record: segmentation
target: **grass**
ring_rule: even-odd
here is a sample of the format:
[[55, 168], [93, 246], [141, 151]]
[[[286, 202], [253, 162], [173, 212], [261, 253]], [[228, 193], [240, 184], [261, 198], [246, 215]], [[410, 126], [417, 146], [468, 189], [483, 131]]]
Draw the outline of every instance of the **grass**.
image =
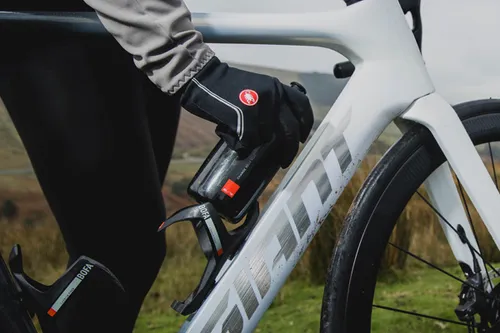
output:
[[[411, 268], [405, 270], [405, 274], [399, 274], [386, 282], [378, 281], [374, 304], [415, 312], [440, 318], [458, 321], [454, 311], [458, 303], [458, 296], [461, 286], [459, 282], [434, 269], [426, 268]], [[374, 319], [372, 323], [372, 331], [388, 333], [419, 332], [465, 332], [466, 328], [455, 324], [412, 316], [389, 311], [382, 309], [374, 309], [372, 313]], [[458, 277], [463, 277], [459, 267], [455, 266], [447, 269], [448, 272]]]
[[[256, 332], [317, 332], [325, 272], [345, 216], [356, 193], [369, 172], [380, 156], [370, 155], [364, 161], [316, 236], [257, 328]], [[0, 252], [6, 258], [13, 243], [22, 244], [27, 273], [40, 282], [50, 284], [62, 274], [67, 258], [62, 238], [37, 181], [32, 175], [0, 176], [0, 205], [7, 200], [14, 201], [20, 211], [12, 220], [0, 215]], [[191, 226], [187, 223], [171, 226], [166, 233], [168, 252], [162, 269], [145, 302], [138, 320], [136, 332], [176, 332], [184, 320], [171, 309], [170, 305], [174, 299], [184, 300], [199, 281], [205, 263]], [[381, 282], [376, 301], [383, 305], [402, 307], [408, 310], [418, 309], [425, 313], [455, 319], [453, 310], [457, 304], [457, 295], [460, 285], [441, 274], [409, 265], [406, 256], [389, 247], [383, 259], [383, 266], [391, 271]], [[414, 196], [401, 216], [390, 240], [440, 266], [450, 264], [454, 260], [436, 216], [419, 197]], [[414, 318], [377, 309], [374, 312], [374, 332], [388, 333], [405, 332], [454, 332], [455, 327], [451, 324]], [[200, 165], [193, 163], [177, 163], [171, 165], [163, 193], [169, 214], [193, 202], [185, 193], [186, 181], [191, 179]], [[471, 212], [485, 256], [491, 261], [500, 261], [500, 256], [474, 208]], [[264, 204], [285, 173], [281, 170], [260, 199]]]
[[185, 178], [191, 180], [192, 178], [200, 167], [202, 163], [173, 163], [169, 166], [168, 177], [166, 180], [167, 184], [174, 183], [174, 182]]
[[[67, 258], [59, 231], [35, 180], [26, 176], [1, 177], [5, 196], [2, 200], [9, 198], [14, 200], [19, 207], [20, 215], [11, 221], [0, 218], [0, 251], [6, 257], [11, 246], [18, 241], [22, 245], [25, 256], [25, 264], [27, 273], [44, 283], [51, 283], [62, 273]], [[300, 314], [310, 313], [307, 318], [302, 318], [291, 325], [292, 329], [298, 325], [312, 325], [317, 319], [318, 310], [313, 308], [297, 310], [297, 304], [320, 304], [321, 287], [332, 250], [351, 202], [358, 189], [376, 159], [371, 160], [367, 158], [339, 199], [335, 208], [329, 216], [290, 276], [289, 281], [270, 312], [278, 311], [279, 317], [292, 319]], [[157, 332], [162, 332], [162, 327], [180, 324], [184, 318], [176, 316], [170, 305], [174, 299], [184, 299], [198, 282], [204, 267], [203, 257], [191, 226], [181, 223], [168, 228], [166, 234], [168, 249], [167, 256], [161, 271], [145, 303], [138, 322], [138, 331], [158, 327]], [[446, 265], [454, 260], [435, 214], [415, 195], [403, 213], [391, 239], [395, 243], [439, 265]], [[407, 268], [407, 259], [393, 248], [389, 248], [383, 260], [384, 268]], [[164, 199], [170, 212], [178, 208], [174, 205], [186, 206], [188, 202], [185, 196], [174, 195], [168, 181], [163, 191], [169, 195]], [[172, 181], [179, 181], [195, 172], [197, 168], [190, 165], [175, 164], [169, 172]], [[476, 226], [483, 249], [493, 248], [484, 226], [480, 223]], [[260, 200], [265, 202], [284, 173], [280, 172]], [[264, 331], [269, 331], [266, 323], [265, 318], [260, 327]], [[474, 209], [471, 213], [475, 221], [480, 220]], [[423, 287], [414, 280], [416, 290]], [[493, 253], [488, 253], [489, 260], [494, 259]], [[429, 296], [428, 302], [434, 302], [433, 298]], [[393, 317], [386, 315], [389, 322]], [[295, 296], [301, 300], [297, 303]], [[391, 288], [387, 283], [387, 291]]]
[[[294, 281], [285, 285], [276, 299], [264, 316], [261, 322], [254, 332], [318, 332], [322, 292], [322, 287], [309, 285], [301, 281]], [[145, 332], [170, 333], [177, 332], [186, 317], [178, 315], [172, 309], [168, 308], [157, 314], [152, 314], [146, 313], [142, 314], [138, 321], [134, 332], [139, 333]]]
[[[389, 276], [385, 275], [378, 283], [374, 303], [405, 310], [412, 311], [457, 321], [453, 311], [458, 303], [457, 295], [460, 290], [460, 283], [433, 269], [424, 268], [420, 266], [404, 270], [393, 270]], [[254, 332], [283, 332], [296, 333], [318, 332], [323, 289], [322, 285], [312, 285], [303, 281], [297, 280], [288, 282], [280, 292]], [[434, 320], [414, 317], [381, 309], [373, 309], [372, 333], [465, 332], [465, 327]], [[177, 332], [183, 322], [185, 317], [179, 315], [166, 304], [152, 311], [152, 306], [156, 302], [154, 298], [149, 297], [146, 301], [145, 308], [137, 323], [135, 333], [142, 333], [150, 332], [159, 333], [172, 333]], [[459, 277], [460, 273], [458, 266], [447, 270]]]

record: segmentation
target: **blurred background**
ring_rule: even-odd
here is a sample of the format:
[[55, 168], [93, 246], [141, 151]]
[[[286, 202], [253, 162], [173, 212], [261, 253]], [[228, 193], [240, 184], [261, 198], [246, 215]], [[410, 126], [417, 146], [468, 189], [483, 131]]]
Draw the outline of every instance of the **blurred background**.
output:
[[[498, 0], [421, 0], [424, 30], [423, 45], [424, 57], [437, 89], [452, 103], [482, 98], [498, 97], [500, 93], [500, 44], [496, 42], [500, 33], [500, 22], [496, 17], [500, 11]], [[5, 259], [14, 243], [19, 243], [23, 248], [27, 273], [45, 283], [52, 283], [64, 270], [67, 257], [59, 231], [34, 174], [22, 143], [3, 105], [0, 102], [0, 250]], [[336, 239], [349, 205], [366, 176], [381, 156], [401, 135], [392, 124], [373, 145], [369, 154], [323, 225], [320, 231], [257, 329], [258, 332], [317, 332], [325, 274]], [[348, 81], [335, 78], [332, 73], [335, 64], [346, 58], [329, 50], [303, 47], [211, 45], [220, 58], [239, 68], [272, 75], [287, 83], [294, 81], [302, 83], [307, 89], [314, 109], [317, 127]], [[174, 299], [184, 299], [197, 284], [206, 263], [190, 224], [171, 226], [167, 231], [168, 253], [161, 272], [144, 305], [136, 332], [176, 332], [184, 319], [169, 307]], [[196, 117], [183, 110], [173, 158], [163, 188], [164, 200], [169, 214], [195, 202], [185, 194], [188, 183], [218, 139], [214, 133], [214, 125]], [[420, 255], [436, 263], [445, 265], [454, 261], [433, 213], [418, 200], [414, 199], [403, 214], [393, 236], [398, 238], [398, 244], [405, 244], [411, 250], [418, 238]], [[293, 12], [339, 10], [345, 6], [342, 0], [277, 0], [269, 1], [185, 0], [192, 12]], [[409, 276], [427, 276], [405, 256], [388, 250], [383, 260], [384, 273], [381, 278], [387, 285], [387, 297], [406, 298], [398, 290], [398, 284], [405, 284]], [[491, 241], [482, 228], [479, 232], [486, 242], [485, 254], [492, 260], [498, 261]], [[260, 200], [263, 205], [287, 170], [281, 170]], [[391, 317], [376, 317], [382, 327], [384, 322], [398, 320]], [[450, 294], [455, 306], [458, 289]], [[435, 325], [435, 329], [448, 331], [446, 326]], [[434, 234], [433, 240], [426, 243], [427, 234]], [[405, 326], [404, 332], [414, 332]]]

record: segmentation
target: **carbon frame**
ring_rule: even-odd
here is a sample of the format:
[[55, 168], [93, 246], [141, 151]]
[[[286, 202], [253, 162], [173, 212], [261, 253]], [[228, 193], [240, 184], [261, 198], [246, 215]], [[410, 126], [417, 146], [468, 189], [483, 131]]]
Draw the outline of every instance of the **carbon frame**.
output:
[[[431, 130], [498, 245], [500, 238], [500, 227], [494, 224], [494, 207], [500, 205], [500, 196], [452, 107], [436, 93], [414, 38], [397, 0], [365, 0], [338, 11], [317, 13], [274, 14], [193, 13], [193, 22], [208, 43], [296, 45], [328, 48], [342, 54], [355, 65], [356, 71], [315, 132], [309, 140], [264, 208], [257, 224], [238, 254], [219, 275], [217, 284], [199, 310], [187, 319], [179, 332], [252, 332], [302, 255], [368, 151], [370, 146], [390, 123], [401, 118], [421, 123]], [[0, 19], [36, 24], [40, 22], [79, 33], [106, 33], [95, 14], [75, 13], [64, 15], [0, 12]], [[465, 213], [456, 195], [443, 198], [440, 191], [446, 188], [456, 194], [456, 189], [451, 182], [449, 166], [444, 164], [426, 184], [436, 205], [458, 216]], [[455, 254], [460, 262], [471, 264], [470, 250], [454, 241], [452, 233], [447, 233]]]

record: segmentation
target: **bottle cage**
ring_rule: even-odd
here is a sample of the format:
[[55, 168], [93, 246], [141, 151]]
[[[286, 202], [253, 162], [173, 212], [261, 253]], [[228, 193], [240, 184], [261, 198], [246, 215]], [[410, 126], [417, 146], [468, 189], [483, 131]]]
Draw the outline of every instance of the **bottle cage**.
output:
[[223, 267], [227, 260], [232, 258], [257, 221], [259, 214], [259, 206], [257, 201], [251, 206], [243, 224], [235, 229], [228, 231], [219, 215], [212, 204], [208, 202], [203, 204], [188, 206], [178, 211], [160, 225], [158, 231], [162, 231], [172, 224], [183, 221], [190, 221], [195, 231], [201, 248], [208, 262], [198, 285], [190, 295], [183, 301], [174, 301], [171, 306], [175, 311], [183, 315], [188, 315], [198, 310], [208, 295], [215, 285], [217, 276]]
[[[124, 288], [112, 272], [99, 262], [85, 256], [79, 257], [66, 271], [62, 276], [51, 285], [45, 285], [34, 280], [25, 273], [23, 267], [23, 258], [20, 245], [16, 244], [11, 251], [9, 259], [9, 265], [13, 280], [16, 295], [32, 319], [36, 314], [43, 332], [65, 333], [60, 330], [61, 323], [69, 317], [83, 313], [74, 309], [79, 310], [78, 305], [84, 303], [89, 289], [95, 289], [96, 283], [102, 288], [114, 291], [112, 302], [117, 304], [125, 294]], [[97, 295], [93, 301], [100, 302]], [[90, 322], [90, 318], [86, 318], [86, 322]]]
[[[74, 297], [74, 293], [82, 293], [78, 290], [78, 286], [91, 284], [108, 285], [107, 289], [114, 289], [115, 298], [120, 298], [125, 292], [120, 282], [105, 266], [90, 258], [82, 256], [72, 264], [60, 278], [51, 285], [45, 285], [33, 279], [25, 273], [23, 266], [23, 257], [20, 245], [16, 244], [12, 249], [9, 258], [9, 267], [12, 274], [16, 296], [32, 319], [36, 314], [44, 332], [52, 332], [61, 333], [59, 328], [61, 320], [69, 314], [60, 312], [70, 311], [75, 308], [75, 303], [81, 303], [81, 295]], [[215, 285], [217, 277], [228, 260], [232, 259], [258, 220], [259, 214], [259, 205], [256, 200], [251, 206], [242, 225], [232, 230], [227, 230], [221, 218], [212, 204], [207, 203], [185, 207], [163, 222], [157, 231], [162, 231], [172, 224], [183, 221], [190, 221], [193, 227], [202, 250], [208, 262], [198, 285], [190, 295], [183, 301], [176, 300], [171, 304], [174, 310], [183, 315], [188, 315], [198, 310]]]

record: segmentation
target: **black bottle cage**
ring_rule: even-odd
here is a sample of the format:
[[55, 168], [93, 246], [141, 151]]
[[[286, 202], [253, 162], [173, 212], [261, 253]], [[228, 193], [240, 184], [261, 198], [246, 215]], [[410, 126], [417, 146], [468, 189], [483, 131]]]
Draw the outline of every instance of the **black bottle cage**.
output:
[[36, 281], [26, 274], [23, 267], [23, 257], [20, 244], [16, 244], [12, 249], [9, 258], [9, 267], [12, 274], [16, 294], [25, 309], [31, 318], [36, 315], [44, 332], [60, 332], [57, 327], [57, 321], [60, 320], [59, 311], [60, 309], [67, 312], [65, 303], [77, 302], [79, 300], [71, 295], [82, 285], [98, 283], [106, 285], [108, 289], [118, 290], [121, 295], [125, 295], [125, 291], [119, 280], [113, 274], [110, 270], [100, 263], [86, 256], [81, 256], [68, 268], [64, 274], [51, 285], [45, 285]]
[[258, 202], [254, 202], [249, 210], [244, 223], [240, 226], [233, 230], [228, 231], [219, 215], [211, 203], [206, 203], [187, 207], [178, 211], [160, 225], [158, 231], [162, 231], [172, 224], [183, 221], [190, 221], [195, 231], [201, 248], [208, 261], [199, 284], [189, 296], [183, 301], [174, 301], [171, 306], [174, 310], [183, 315], [188, 315], [198, 310], [201, 305], [215, 285], [215, 280], [226, 260], [232, 258], [257, 221], [259, 214], [259, 207]]

